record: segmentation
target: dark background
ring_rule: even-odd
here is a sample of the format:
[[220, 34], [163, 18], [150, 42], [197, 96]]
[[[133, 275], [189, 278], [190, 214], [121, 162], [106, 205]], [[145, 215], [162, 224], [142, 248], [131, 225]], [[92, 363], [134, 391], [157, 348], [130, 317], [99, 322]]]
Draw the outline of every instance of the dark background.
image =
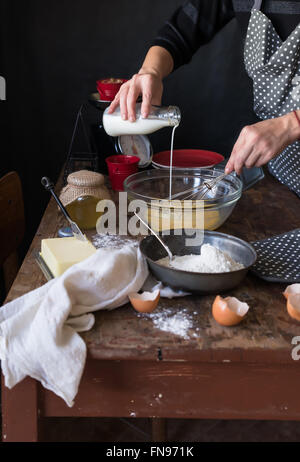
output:
[[[86, 102], [90, 93], [96, 91], [95, 83], [97, 79], [110, 76], [128, 78], [138, 70], [151, 40], [161, 25], [183, 0], [54, 0], [50, 1], [32, 0], [0, 0], [0, 75], [5, 77], [7, 84], [7, 101], [0, 101], [0, 123], [1, 175], [11, 170], [17, 170], [22, 180], [26, 210], [27, 230], [23, 253], [33, 236], [49, 197], [40, 184], [41, 177], [46, 175], [56, 180], [66, 157], [77, 112], [82, 102]], [[175, 147], [189, 147], [210, 149], [228, 156], [241, 128], [255, 120], [252, 111], [250, 82], [244, 71], [242, 56], [242, 39], [238, 24], [233, 19], [215, 38], [212, 42], [199, 50], [190, 64], [181, 68], [166, 79], [163, 104], [178, 105], [182, 112], [182, 122], [176, 133]], [[151, 136], [155, 151], [168, 149], [170, 140], [170, 131], [165, 129]], [[97, 122], [98, 112], [94, 111], [93, 116]]]

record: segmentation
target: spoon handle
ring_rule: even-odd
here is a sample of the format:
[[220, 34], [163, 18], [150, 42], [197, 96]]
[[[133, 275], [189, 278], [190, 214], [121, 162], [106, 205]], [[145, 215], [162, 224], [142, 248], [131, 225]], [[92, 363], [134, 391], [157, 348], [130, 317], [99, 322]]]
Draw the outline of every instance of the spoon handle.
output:
[[70, 222], [72, 221], [68, 213], [58, 197], [54, 191], [54, 185], [52, 181], [47, 177], [43, 177], [41, 180], [41, 184], [45, 187], [45, 189], [51, 193], [61, 210], [67, 220]]
[[134, 211], [135, 216], [143, 223], [158, 240], [165, 249], [168, 255], [170, 260], [172, 260], [173, 259], [173, 255], [169, 248], [166, 245], [160, 238], [151, 228], [138, 214]]
[[87, 241], [87, 239], [78, 226], [71, 218], [63, 204], [61, 202], [59, 198], [56, 194], [54, 190], [54, 185], [52, 181], [47, 177], [43, 177], [41, 180], [41, 184], [45, 187], [46, 190], [50, 192], [67, 220], [70, 224], [73, 235], [78, 239], [82, 241]]

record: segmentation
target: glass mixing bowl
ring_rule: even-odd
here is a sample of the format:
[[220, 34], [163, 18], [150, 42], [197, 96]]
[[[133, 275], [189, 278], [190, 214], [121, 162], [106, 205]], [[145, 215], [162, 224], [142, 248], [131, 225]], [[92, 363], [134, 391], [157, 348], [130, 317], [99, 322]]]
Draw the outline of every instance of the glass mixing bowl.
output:
[[[198, 201], [196, 197], [191, 200], [169, 200], [169, 189], [170, 179], [169, 172], [163, 169], [153, 169], [131, 175], [124, 182], [124, 189], [127, 193], [129, 202], [134, 200], [142, 201], [140, 212], [142, 218], [147, 221], [154, 231], [160, 232], [169, 229], [198, 228], [199, 216], [203, 219], [203, 228], [207, 230], [215, 230], [223, 224], [231, 214], [242, 193], [243, 182], [233, 173], [228, 175], [219, 182], [212, 190], [208, 190], [204, 198]], [[201, 185], [206, 181], [210, 181], [225, 172], [219, 169], [202, 169], [197, 172], [193, 171], [172, 171], [172, 195]]]

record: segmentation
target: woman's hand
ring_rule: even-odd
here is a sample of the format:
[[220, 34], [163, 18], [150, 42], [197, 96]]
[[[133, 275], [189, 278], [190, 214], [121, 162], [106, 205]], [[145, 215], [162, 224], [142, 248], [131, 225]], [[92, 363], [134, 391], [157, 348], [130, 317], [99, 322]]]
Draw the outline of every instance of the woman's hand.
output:
[[289, 114], [276, 118], [263, 121], [243, 128], [234, 146], [230, 157], [225, 168], [225, 172], [230, 174], [234, 169], [237, 174], [241, 174], [243, 166], [247, 168], [260, 167], [282, 152], [288, 145], [300, 138], [300, 126], [293, 112]]
[[121, 86], [119, 91], [110, 105], [108, 112], [111, 113], [115, 110], [118, 105], [120, 105], [121, 116], [123, 120], [129, 119], [129, 121], [134, 122], [136, 118], [135, 110], [137, 98], [141, 95], [142, 97], [142, 102], [141, 111], [142, 117], [146, 118], [149, 114], [151, 105], [160, 105], [163, 91], [163, 87], [162, 78], [153, 70], [149, 71], [142, 68], [139, 73], [134, 75], [130, 80], [126, 82]]
[[124, 120], [128, 119], [134, 123], [136, 116], [135, 111], [137, 98], [142, 95], [142, 102], [141, 111], [142, 117], [146, 118], [149, 114], [151, 105], [161, 105], [163, 89], [163, 79], [172, 72], [174, 65], [173, 59], [171, 55], [165, 48], [158, 46], [152, 46], [148, 52], [143, 63], [142, 67], [139, 72], [121, 86], [120, 90], [111, 104], [108, 111], [110, 113], [114, 112], [117, 106], [120, 105], [121, 116]]

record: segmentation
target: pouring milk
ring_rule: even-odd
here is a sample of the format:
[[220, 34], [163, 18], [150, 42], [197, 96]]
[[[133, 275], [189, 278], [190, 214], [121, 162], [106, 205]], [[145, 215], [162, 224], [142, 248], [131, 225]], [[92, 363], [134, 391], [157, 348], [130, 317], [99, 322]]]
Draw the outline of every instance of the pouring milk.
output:
[[170, 157], [170, 176], [169, 197], [171, 200], [172, 190], [172, 179], [173, 157], [173, 151], [174, 135], [176, 127], [179, 125], [181, 118], [181, 114], [179, 108], [175, 106], [161, 107], [151, 106], [150, 112], [147, 118], [143, 118], [141, 115], [141, 103], [137, 103], [136, 108], [136, 122], [131, 122], [128, 120], [123, 120], [120, 113], [120, 106], [111, 114], [108, 113], [108, 108], [104, 111], [103, 118], [103, 126], [107, 134], [114, 137], [125, 135], [139, 134], [144, 135], [152, 133], [160, 129], [168, 126], [173, 127], [171, 138]]
[[162, 128], [169, 126], [175, 126], [179, 125], [181, 118], [180, 109], [174, 106], [162, 107], [151, 106], [150, 112], [147, 118], [143, 118], [141, 115], [141, 103], [136, 104], [136, 122], [131, 122], [128, 120], [122, 120], [119, 107], [111, 114], [108, 113], [108, 108], [104, 111], [103, 118], [103, 127], [108, 135], [115, 137], [123, 135], [138, 134], [144, 135], [152, 133]]

